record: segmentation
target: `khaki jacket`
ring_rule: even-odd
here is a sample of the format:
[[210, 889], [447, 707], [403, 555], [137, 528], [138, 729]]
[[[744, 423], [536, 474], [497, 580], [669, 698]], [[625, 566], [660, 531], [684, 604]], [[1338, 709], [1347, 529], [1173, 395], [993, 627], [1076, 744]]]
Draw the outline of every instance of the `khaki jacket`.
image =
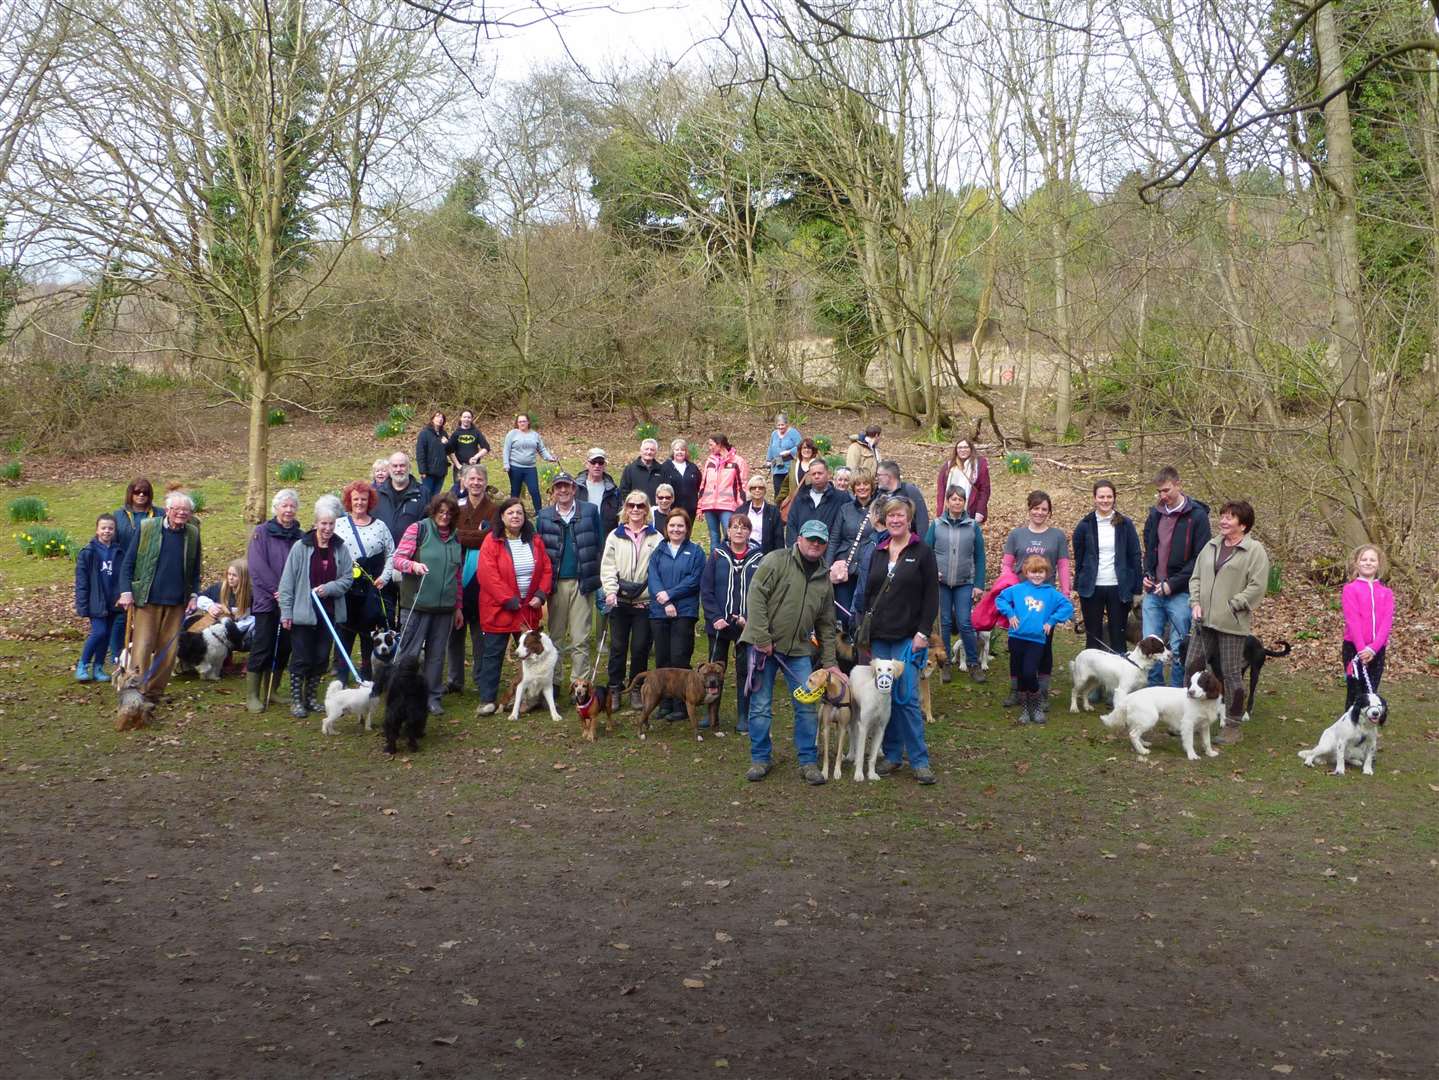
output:
[[651, 526], [647, 526], [638, 546], [629, 538], [622, 523], [607, 536], [600, 561], [600, 589], [603, 596], [617, 594], [620, 580], [646, 583], [646, 588], [634, 602], [632, 606], [646, 606], [650, 598], [647, 586], [650, 559], [662, 541], [660, 533]]
[[747, 622], [740, 640], [751, 645], [772, 644], [776, 651], [786, 656], [808, 655], [812, 652], [811, 633], [815, 633], [820, 641], [820, 666], [829, 667], [836, 665], [836, 630], [833, 587], [822, 559], [812, 573], [807, 573], [797, 547], [773, 551], [762, 559], [749, 588]]
[[1216, 536], [1206, 544], [1197, 557], [1190, 585], [1191, 603], [1201, 609], [1203, 626], [1224, 633], [1247, 636], [1251, 633], [1252, 615], [1266, 594], [1269, 574], [1269, 558], [1263, 545], [1251, 536], [1246, 537], [1221, 568], [1216, 571], [1216, 561], [1223, 538]]

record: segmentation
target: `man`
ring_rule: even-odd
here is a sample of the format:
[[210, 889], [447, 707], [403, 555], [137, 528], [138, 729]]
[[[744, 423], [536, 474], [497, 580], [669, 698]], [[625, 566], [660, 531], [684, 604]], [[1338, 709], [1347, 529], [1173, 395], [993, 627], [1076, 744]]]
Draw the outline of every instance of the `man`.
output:
[[[778, 550], [764, 556], [751, 583], [747, 599], [747, 622], [740, 640], [750, 646], [755, 685], [751, 693], [749, 719], [752, 763], [745, 778], [752, 782], [763, 780], [772, 769], [772, 699], [776, 672], [782, 670], [792, 692], [805, 684], [813, 669], [811, 634], [818, 635], [821, 666], [832, 670], [836, 664], [836, 632], [833, 593], [824, 559], [829, 533], [823, 521], [812, 519], [801, 528], [794, 547]], [[812, 786], [826, 781], [817, 763], [817, 717], [815, 705], [794, 700], [794, 739], [801, 777]]]
[[561, 662], [556, 664], [554, 676], [557, 686], [561, 683], [563, 657], [567, 654], [571, 657], [571, 679], [589, 677], [587, 654], [594, 609], [591, 599], [600, 586], [599, 566], [605, 538], [601, 528], [599, 510], [589, 502], [576, 502], [576, 483], [569, 473], [561, 471], [552, 479], [550, 493], [552, 502], [537, 515], [536, 526], [555, 571], [555, 584], [549, 599], [548, 625], [550, 635], [561, 655]]
[[926, 533], [930, 522], [923, 494], [914, 484], [902, 481], [900, 465], [891, 459], [879, 463], [875, 473], [877, 489], [876, 498], [883, 496], [901, 496], [910, 500], [914, 505], [913, 529], [922, 538]]
[[[821, 458], [815, 458], [806, 474], [806, 480], [792, 501], [786, 526], [786, 543], [791, 546], [796, 542], [805, 523], [811, 520], [821, 520], [826, 526], [828, 542], [824, 557], [826, 568], [834, 566], [837, 559], [842, 573], [844, 561], [853, 538], [848, 533], [847, 515], [845, 511], [846, 497], [830, 483], [828, 464]], [[836, 584], [846, 579], [831, 576], [831, 582]]]
[[[1144, 528], [1144, 572], [1141, 611], [1143, 634], [1163, 637], [1166, 623], [1170, 628], [1169, 643], [1173, 658], [1168, 683], [1176, 688], [1184, 685], [1184, 644], [1192, 622], [1189, 588], [1197, 556], [1211, 538], [1208, 506], [1184, 495], [1178, 471], [1171, 465], [1160, 470], [1155, 479], [1157, 502], [1150, 510]], [[1161, 664], [1150, 669], [1148, 682], [1152, 687], [1165, 682]]]
[[475, 425], [473, 410], [466, 408], [460, 414], [459, 426], [450, 437], [445, 447], [447, 459], [453, 470], [453, 480], [452, 493], [458, 497], [462, 491], [462, 480], [465, 468], [470, 463], [479, 464], [490, 452], [488, 441]]
[[622, 499], [615, 481], [606, 470], [607, 456], [603, 448], [591, 447], [586, 456], [586, 471], [579, 479], [577, 486], [577, 498], [595, 507], [600, 517], [602, 536], [606, 536], [618, 526]]
[[771, 464], [775, 497], [777, 503], [783, 500], [788, 484], [789, 476], [802, 436], [798, 429], [791, 428], [786, 414], [780, 413], [775, 418], [775, 428], [770, 437], [766, 453], [766, 460]]
[[166, 496], [164, 517], [144, 519], [133, 532], [120, 569], [118, 602], [122, 609], [133, 609], [128, 673], [141, 677], [140, 692], [149, 702], [156, 702], [168, 683], [177, 654], [178, 638], [184, 616], [195, 608], [200, 589], [201, 556], [200, 529], [192, 522], [193, 502], [185, 492], [173, 491]]
[[388, 458], [389, 477], [378, 488], [379, 502], [373, 511], [373, 515], [385, 523], [397, 545], [408, 527], [425, 516], [428, 504], [422, 485], [410, 472], [409, 456], [402, 451], [397, 451]]
[[880, 426], [876, 424], [868, 425], [863, 433], [852, 436], [850, 444], [846, 451], [846, 465], [853, 473], [862, 470], [874, 473], [878, 465], [877, 445], [881, 432]]
[[658, 443], [654, 438], [642, 440], [638, 457], [623, 469], [620, 485], [621, 502], [631, 491], [642, 491], [647, 497], [652, 507], [655, 503], [656, 488], [662, 482], [660, 465], [657, 461]]

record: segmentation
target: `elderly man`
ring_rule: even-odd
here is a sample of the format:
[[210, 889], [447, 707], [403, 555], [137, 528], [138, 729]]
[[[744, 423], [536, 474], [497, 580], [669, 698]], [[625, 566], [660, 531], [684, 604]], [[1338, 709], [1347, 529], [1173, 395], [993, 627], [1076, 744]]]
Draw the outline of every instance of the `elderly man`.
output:
[[389, 477], [378, 487], [379, 501], [373, 515], [383, 521], [389, 529], [397, 545], [408, 527], [426, 515], [429, 501], [419, 480], [411, 474], [409, 456], [403, 452], [395, 452], [388, 460]]
[[577, 498], [592, 505], [599, 511], [602, 533], [606, 536], [618, 526], [622, 500], [618, 486], [606, 470], [607, 456], [603, 448], [591, 447], [586, 456], [586, 469], [577, 481]]
[[[830, 533], [822, 520], [812, 519], [801, 527], [795, 546], [768, 553], [762, 560], [749, 587], [747, 621], [740, 640], [751, 647], [749, 660], [753, 674], [749, 718], [752, 763], [745, 777], [751, 782], [763, 780], [772, 769], [772, 699], [776, 672], [782, 670], [792, 692], [805, 684], [813, 669], [811, 633], [819, 638], [821, 666], [833, 669], [836, 663], [836, 629], [833, 593], [824, 559]], [[812, 786], [826, 782], [818, 763], [816, 706], [795, 700], [794, 739], [801, 777]]]
[[[1165, 466], [1155, 477], [1156, 503], [1150, 508], [1143, 530], [1144, 552], [1141, 611], [1143, 634], [1163, 637], [1167, 626], [1173, 659], [1167, 685], [1182, 687], [1185, 681], [1183, 645], [1191, 630], [1192, 614], [1190, 587], [1198, 556], [1211, 539], [1208, 506], [1184, 494], [1179, 473], [1173, 466]], [[1164, 665], [1154, 665], [1147, 676], [1149, 686], [1163, 685], [1165, 681]]]
[[655, 504], [656, 489], [662, 481], [661, 466], [657, 461], [658, 444], [655, 439], [649, 438], [642, 441], [637, 458], [624, 468], [620, 483], [621, 501], [633, 491], [640, 491], [645, 494], [651, 505]]
[[[571, 679], [588, 677], [587, 654], [594, 610], [591, 598], [600, 586], [599, 565], [605, 541], [598, 510], [590, 503], [577, 501], [575, 480], [568, 472], [559, 472], [551, 482], [551, 503], [537, 515], [536, 526], [555, 572], [555, 584], [548, 600], [548, 626], [551, 637], [563, 657], [569, 654]], [[554, 679], [557, 684], [562, 680], [562, 662], [555, 665]]]
[[279, 582], [291, 548], [304, 534], [297, 522], [299, 495], [295, 489], [285, 488], [276, 493], [272, 501], [272, 518], [256, 526], [251, 535], [247, 550], [247, 565], [251, 579], [252, 599], [251, 611], [255, 618], [251, 649], [247, 658], [247, 709], [253, 713], [264, 711], [276, 681], [287, 666], [290, 654], [290, 635], [282, 626], [279, 608]]
[[916, 485], [902, 481], [900, 465], [892, 460], [881, 461], [876, 470], [876, 499], [885, 496], [899, 496], [909, 499], [914, 505], [913, 529], [921, 538], [926, 534], [929, 523], [929, 516], [923, 494]]
[[200, 589], [201, 553], [200, 529], [192, 522], [194, 503], [186, 493], [174, 490], [166, 497], [164, 517], [145, 519], [133, 532], [121, 566], [118, 603], [132, 620], [128, 673], [143, 680], [138, 688], [146, 699], [154, 703], [164, 691], [173, 668], [184, 614], [194, 609]]

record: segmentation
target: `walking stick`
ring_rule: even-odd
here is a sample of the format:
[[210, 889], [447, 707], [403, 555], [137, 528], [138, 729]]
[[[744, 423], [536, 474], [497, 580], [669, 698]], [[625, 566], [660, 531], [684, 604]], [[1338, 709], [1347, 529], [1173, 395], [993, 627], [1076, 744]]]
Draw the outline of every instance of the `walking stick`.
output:
[[277, 619], [277, 625], [274, 643], [272, 649], [272, 657], [265, 698], [265, 706], [267, 710], [271, 702], [273, 689], [277, 674], [278, 652], [281, 634], [283, 630], [283, 619]]

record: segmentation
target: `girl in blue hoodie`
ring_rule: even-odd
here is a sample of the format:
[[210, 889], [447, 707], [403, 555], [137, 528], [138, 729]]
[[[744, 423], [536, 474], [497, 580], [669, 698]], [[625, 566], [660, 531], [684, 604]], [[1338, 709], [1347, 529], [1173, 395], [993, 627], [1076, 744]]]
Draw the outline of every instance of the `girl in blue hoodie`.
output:
[[118, 563], [122, 553], [116, 541], [117, 523], [113, 514], [103, 513], [97, 518], [95, 537], [77, 556], [75, 567], [75, 606], [78, 614], [90, 620], [91, 628], [75, 670], [75, 680], [82, 682], [93, 681], [108, 682], [110, 677], [104, 670], [106, 652], [113, 628], [120, 616], [117, 600]]
[[1021, 708], [1019, 723], [1047, 723], [1048, 702], [1039, 689], [1038, 669], [1049, 634], [1056, 624], [1070, 620], [1074, 614], [1074, 607], [1059, 589], [1045, 582], [1050, 572], [1050, 563], [1043, 555], [1029, 555], [1022, 564], [1022, 571], [1026, 579], [1000, 593], [995, 602], [996, 610], [1008, 618], [1011, 675], [1017, 679]]

